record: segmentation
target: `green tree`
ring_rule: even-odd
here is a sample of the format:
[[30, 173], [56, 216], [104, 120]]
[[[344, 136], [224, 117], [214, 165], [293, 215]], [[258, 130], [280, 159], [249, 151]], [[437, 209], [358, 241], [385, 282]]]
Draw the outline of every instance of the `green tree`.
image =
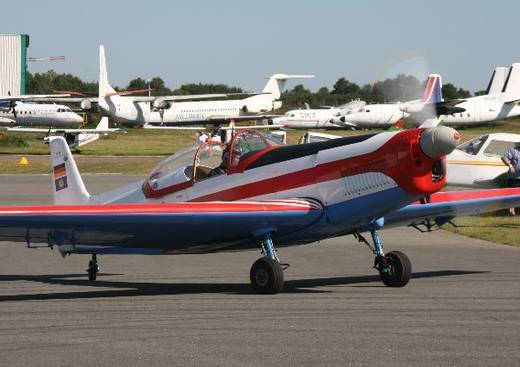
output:
[[334, 84], [333, 89], [331, 93], [334, 94], [340, 94], [345, 95], [358, 94], [360, 91], [360, 87], [356, 84], [349, 81], [342, 77], [342, 78], [338, 79], [336, 83]]

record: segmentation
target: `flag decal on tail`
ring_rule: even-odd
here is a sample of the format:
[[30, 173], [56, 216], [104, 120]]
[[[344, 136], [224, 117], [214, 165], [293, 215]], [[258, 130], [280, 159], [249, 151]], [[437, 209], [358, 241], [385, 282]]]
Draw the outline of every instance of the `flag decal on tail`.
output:
[[63, 163], [53, 167], [53, 171], [55, 182], [55, 190], [58, 191], [67, 188], [67, 180], [66, 167], [65, 163]]

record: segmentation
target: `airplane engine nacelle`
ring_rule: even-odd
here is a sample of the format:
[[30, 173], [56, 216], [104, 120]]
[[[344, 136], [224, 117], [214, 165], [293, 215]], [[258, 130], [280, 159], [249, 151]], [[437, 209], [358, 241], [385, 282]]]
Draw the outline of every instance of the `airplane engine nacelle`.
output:
[[157, 110], [162, 110], [171, 108], [173, 106], [173, 102], [164, 100], [162, 99], [155, 99], [152, 103], [154, 109]]
[[282, 107], [282, 101], [274, 101], [273, 104], [273, 108], [274, 110], [278, 109]]
[[80, 103], [80, 108], [83, 110], [90, 110], [92, 109], [92, 105], [91, 101], [87, 99], [82, 99]]

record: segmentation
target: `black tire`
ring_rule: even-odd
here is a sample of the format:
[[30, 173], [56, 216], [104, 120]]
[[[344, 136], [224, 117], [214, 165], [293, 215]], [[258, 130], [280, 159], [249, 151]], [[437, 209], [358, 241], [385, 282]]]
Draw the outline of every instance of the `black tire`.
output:
[[251, 285], [257, 293], [264, 294], [276, 294], [282, 290], [284, 282], [284, 277], [283, 270], [279, 262], [270, 258], [265, 257], [257, 260], [251, 267], [250, 274]]
[[408, 257], [403, 253], [399, 251], [392, 251], [385, 255], [385, 259], [387, 264], [390, 268], [390, 272], [382, 272], [380, 269], [380, 276], [382, 281], [386, 286], [393, 287], [404, 287], [409, 281], [411, 277], [412, 270], [411, 263]]

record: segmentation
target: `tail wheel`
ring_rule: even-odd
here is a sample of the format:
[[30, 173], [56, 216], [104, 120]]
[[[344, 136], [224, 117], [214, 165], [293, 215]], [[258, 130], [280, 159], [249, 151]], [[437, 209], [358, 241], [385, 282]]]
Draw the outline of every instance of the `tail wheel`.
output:
[[274, 259], [266, 257], [257, 260], [253, 265], [250, 272], [250, 278], [252, 286], [257, 293], [264, 294], [276, 294], [283, 288], [284, 280], [283, 270], [280, 263]]
[[392, 287], [403, 287], [410, 281], [411, 275], [412, 270], [411, 263], [408, 257], [403, 253], [399, 251], [392, 251], [385, 255], [385, 260], [387, 268], [387, 271], [383, 271], [380, 267], [380, 274], [382, 282], [387, 286]]

